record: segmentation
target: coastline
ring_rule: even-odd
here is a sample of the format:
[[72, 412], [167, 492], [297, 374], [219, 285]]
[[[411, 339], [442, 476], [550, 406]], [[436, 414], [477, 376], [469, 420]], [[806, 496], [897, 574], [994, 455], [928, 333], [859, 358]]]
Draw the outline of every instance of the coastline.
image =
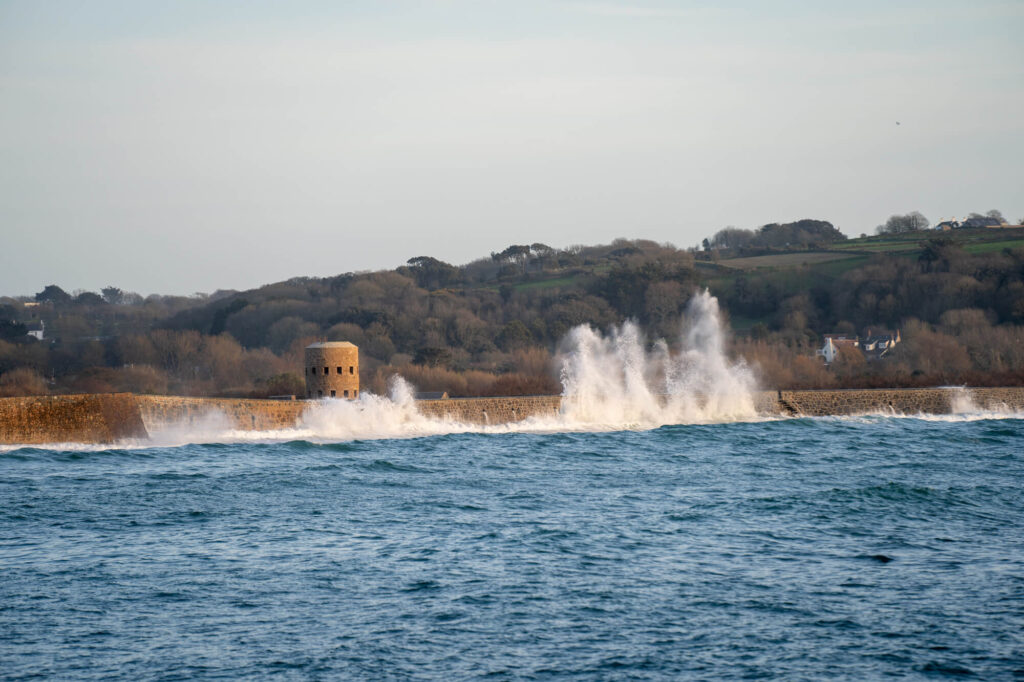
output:
[[[294, 427], [308, 410], [321, 401], [208, 398], [117, 393], [0, 398], [0, 445], [28, 445], [71, 442], [101, 444], [131, 438], [147, 438], [152, 430], [201, 422], [212, 414], [224, 417], [232, 428], [251, 432]], [[865, 389], [758, 391], [752, 398], [758, 414], [766, 416], [832, 416], [872, 413], [917, 414], [947, 414], [974, 411], [1024, 411], [1024, 387], [980, 388], [945, 387], [918, 389]], [[416, 400], [417, 411], [428, 417], [480, 425], [514, 423], [531, 417], [556, 415], [562, 407], [562, 396], [523, 396]]]

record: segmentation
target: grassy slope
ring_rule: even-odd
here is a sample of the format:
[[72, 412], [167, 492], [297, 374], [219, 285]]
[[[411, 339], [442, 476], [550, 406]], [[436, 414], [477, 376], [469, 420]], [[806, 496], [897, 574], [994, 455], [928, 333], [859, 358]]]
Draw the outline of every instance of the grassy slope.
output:
[[922, 243], [930, 239], [947, 239], [959, 244], [969, 253], [986, 253], [1003, 249], [1024, 247], [1024, 229], [1013, 228], [1009, 229], [992, 229], [958, 230], [939, 232], [932, 231], [857, 238], [834, 244], [828, 249], [811, 252], [795, 252], [722, 260], [717, 263], [721, 266], [746, 270], [769, 268], [784, 268], [803, 265], [811, 265], [842, 260], [847, 257], [880, 253], [915, 256], [920, 252]]
[[980, 254], [1001, 251], [1007, 248], [1011, 249], [1024, 248], [1024, 238], [1020, 239], [1016, 239], [966, 244], [963, 250], [973, 254]]
[[748, 270], [766, 267], [786, 267], [815, 264], [849, 258], [851, 254], [834, 251], [817, 251], [815, 252], [797, 252], [738, 258], [721, 261], [718, 263], [724, 267]]
[[[716, 263], [698, 262], [697, 266], [702, 285], [709, 287], [713, 291], [723, 291], [733, 286], [737, 277], [755, 274], [790, 295], [807, 291], [814, 286], [830, 281], [853, 269], [863, 266], [873, 256], [880, 254], [917, 259], [922, 249], [921, 244], [928, 239], [948, 239], [961, 245], [967, 252], [977, 254], [1024, 247], [1024, 229], [979, 229], [878, 236], [853, 239], [839, 243], [824, 251], [783, 253], [761, 256], [720, 260]], [[768, 316], [762, 319], [735, 316], [732, 321], [735, 329], [746, 329], [759, 322], [769, 322]]]
[[[695, 262], [700, 284], [720, 293], [733, 287], [737, 277], [755, 275], [777, 287], [788, 295], [807, 291], [814, 286], [831, 281], [849, 271], [864, 265], [874, 256], [882, 254], [916, 259], [925, 240], [939, 238], [960, 243], [969, 253], [985, 253], [1010, 248], [1024, 247], [1024, 229], [986, 230], [982, 229], [875, 236], [852, 239], [835, 244], [830, 249], [805, 252], [786, 252], [761, 256], [725, 259], [716, 262], [700, 261]], [[611, 266], [603, 264], [598, 266], [578, 267], [568, 271], [546, 273], [524, 281], [510, 282], [516, 291], [556, 289], [568, 290], [581, 289], [590, 277], [608, 271]], [[732, 321], [734, 328], [746, 329], [760, 322], [769, 322], [768, 318], [749, 318], [736, 316]], [[499, 285], [490, 285], [483, 288], [497, 290]]]

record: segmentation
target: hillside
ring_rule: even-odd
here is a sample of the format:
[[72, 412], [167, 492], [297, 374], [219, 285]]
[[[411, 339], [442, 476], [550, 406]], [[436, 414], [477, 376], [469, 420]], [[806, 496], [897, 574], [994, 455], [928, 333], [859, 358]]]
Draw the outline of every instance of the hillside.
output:
[[[651, 337], [678, 338], [685, 306], [694, 291], [706, 286], [720, 301], [735, 333], [734, 349], [757, 366], [766, 385], [776, 387], [919, 385], [930, 383], [1017, 383], [1024, 378], [1024, 228], [913, 232], [847, 240], [822, 220], [778, 226], [769, 236], [796, 234], [812, 242], [823, 232], [827, 240], [792, 247], [765, 242], [734, 247], [687, 250], [643, 240], [620, 240], [608, 245], [554, 249], [542, 244], [516, 245], [460, 267], [423, 255], [392, 271], [349, 273], [327, 278], [296, 278], [247, 291], [188, 297], [141, 297], [112, 288], [72, 295], [50, 286], [31, 301], [0, 298], [0, 393], [123, 390], [217, 395], [261, 395], [301, 391], [301, 349], [313, 339], [349, 340], [361, 347], [364, 386], [381, 392], [388, 375], [400, 371], [424, 390], [447, 390], [454, 395], [557, 392], [550, 360], [563, 336], [575, 325], [588, 324], [604, 329], [634, 318]], [[824, 332], [856, 333], [867, 328], [902, 329], [905, 341], [882, 363], [851, 362], [828, 369], [812, 357]], [[42, 323], [43, 342], [25, 335]]]

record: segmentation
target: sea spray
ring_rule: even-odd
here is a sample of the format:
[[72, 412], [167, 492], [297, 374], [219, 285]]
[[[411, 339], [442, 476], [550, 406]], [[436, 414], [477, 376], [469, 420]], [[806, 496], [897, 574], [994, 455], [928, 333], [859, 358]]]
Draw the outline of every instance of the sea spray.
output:
[[717, 299], [706, 290], [691, 299], [687, 309], [683, 352], [681, 358], [670, 366], [668, 393], [677, 418], [722, 421], [755, 417], [754, 395], [757, 385], [753, 373], [743, 360], [730, 360], [727, 353], [727, 338]]
[[603, 334], [586, 325], [572, 329], [564, 341], [559, 355], [563, 393], [562, 420], [568, 425], [588, 424], [597, 427], [651, 428], [667, 424], [735, 420], [756, 417], [753, 396], [756, 385], [752, 372], [743, 362], [730, 360], [726, 352], [726, 340], [717, 300], [705, 290], [690, 301], [685, 318], [679, 353], [671, 353], [665, 340], [658, 340], [648, 349], [644, 336], [635, 323], [627, 322]]
[[970, 390], [962, 386], [951, 387], [953, 392], [950, 407], [951, 415], [956, 417], [979, 418], [1021, 418], [1021, 412], [1012, 408], [1005, 403], [988, 404], [983, 407], [976, 402]]
[[192, 443], [218, 442], [224, 439], [225, 434], [229, 434], [234, 430], [231, 419], [222, 411], [212, 408], [187, 421], [181, 421], [148, 425], [149, 439], [149, 444], [156, 446], [176, 446]]
[[430, 417], [418, 411], [412, 386], [397, 374], [389, 382], [388, 397], [362, 392], [356, 400], [323, 399], [311, 402], [295, 427], [276, 430], [254, 431], [233, 428], [227, 416], [213, 409], [198, 420], [163, 426], [146, 445], [164, 446], [214, 442], [275, 442], [285, 440], [328, 441], [414, 437], [467, 432], [507, 433], [522, 432], [598, 431], [656, 428], [663, 425], [748, 420], [757, 417], [753, 396], [756, 384], [751, 371], [742, 361], [731, 361], [726, 352], [726, 339], [717, 300], [705, 290], [689, 302], [676, 352], [660, 339], [649, 344], [639, 327], [631, 320], [602, 333], [585, 324], [571, 330], [561, 344], [558, 359], [563, 387], [561, 411], [549, 416], [534, 416], [518, 422], [483, 425]]
[[965, 387], [959, 386], [951, 387], [952, 392], [950, 410], [953, 415], [978, 413], [980, 409], [975, 403], [970, 393]]
[[677, 352], [672, 352], [664, 339], [649, 345], [636, 323], [628, 321], [604, 334], [584, 324], [571, 330], [561, 344], [558, 359], [563, 387], [562, 409], [557, 415], [531, 417], [520, 422], [487, 425], [467, 424], [425, 416], [416, 409], [413, 387], [399, 376], [391, 377], [388, 399], [364, 392], [357, 401], [321, 400], [313, 404], [294, 431], [296, 437], [323, 439], [352, 439], [405, 437], [464, 432], [583, 431], [657, 428], [661, 425], [751, 419], [757, 416], [753, 398], [756, 385], [752, 372], [742, 361], [731, 361], [726, 352], [726, 336], [716, 298], [704, 291], [689, 301]]
[[412, 437], [464, 431], [466, 427], [444, 420], [432, 419], [420, 413], [416, 408], [413, 386], [396, 374], [388, 382], [389, 394], [386, 398], [364, 391], [356, 401], [329, 399], [317, 401], [304, 413], [296, 429], [302, 436], [320, 439], [360, 439]]
[[750, 369], [741, 361], [730, 360], [726, 352], [726, 339], [717, 300], [705, 290], [689, 302], [676, 352], [661, 338], [650, 345], [636, 323], [629, 321], [602, 333], [585, 324], [572, 329], [561, 343], [558, 358], [563, 389], [561, 411], [551, 416], [534, 416], [518, 422], [482, 425], [426, 416], [417, 410], [414, 387], [397, 374], [389, 380], [388, 397], [363, 391], [356, 400], [321, 399], [311, 402], [294, 428], [266, 431], [247, 431], [230, 428], [224, 415], [213, 412], [199, 424], [182, 424], [163, 431], [156, 440], [162, 445], [208, 442], [252, 442], [290, 440], [328, 441], [414, 437], [467, 432], [507, 433], [524, 432], [598, 431], [657, 428], [662, 425], [747, 420], [757, 417], [753, 396], [756, 384]]
[[131, 446], [177, 446], [192, 443], [258, 442], [276, 442], [292, 440], [329, 441], [366, 439], [405, 438], [471, 431], [471, 426], [425, 416], [416, 409], [414, 390], [402, 377], [396, 375], [390, 378], [388, 396], [380, 396], [363, 391], [357, 400], [342, 400], [327, 398], [309, 402], [295, 426], [287, 428], [267, 430], [248, 430], [236, 428], [228, 416], [215, 408], [211, 408], [197, 418], [186, 421], [164, 424], [150, 430], [150, 438], [145, 442], [130, 441]]

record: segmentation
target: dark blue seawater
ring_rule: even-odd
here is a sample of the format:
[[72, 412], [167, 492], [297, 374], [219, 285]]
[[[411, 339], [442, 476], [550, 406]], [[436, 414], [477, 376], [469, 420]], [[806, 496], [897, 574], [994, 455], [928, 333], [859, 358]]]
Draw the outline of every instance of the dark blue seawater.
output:
[[210, 444], [163, 448], [74, 452], [27, 448], [0, 453], [0, 675], [5, 679], [203, 680], [208, 679], [877, 679], [882, 677], [1009, 679], [1024, 677], [1024, 420], [930, 421], [878, 417], [667, 427], [645, 432], [463, 435], [344, 443]]

